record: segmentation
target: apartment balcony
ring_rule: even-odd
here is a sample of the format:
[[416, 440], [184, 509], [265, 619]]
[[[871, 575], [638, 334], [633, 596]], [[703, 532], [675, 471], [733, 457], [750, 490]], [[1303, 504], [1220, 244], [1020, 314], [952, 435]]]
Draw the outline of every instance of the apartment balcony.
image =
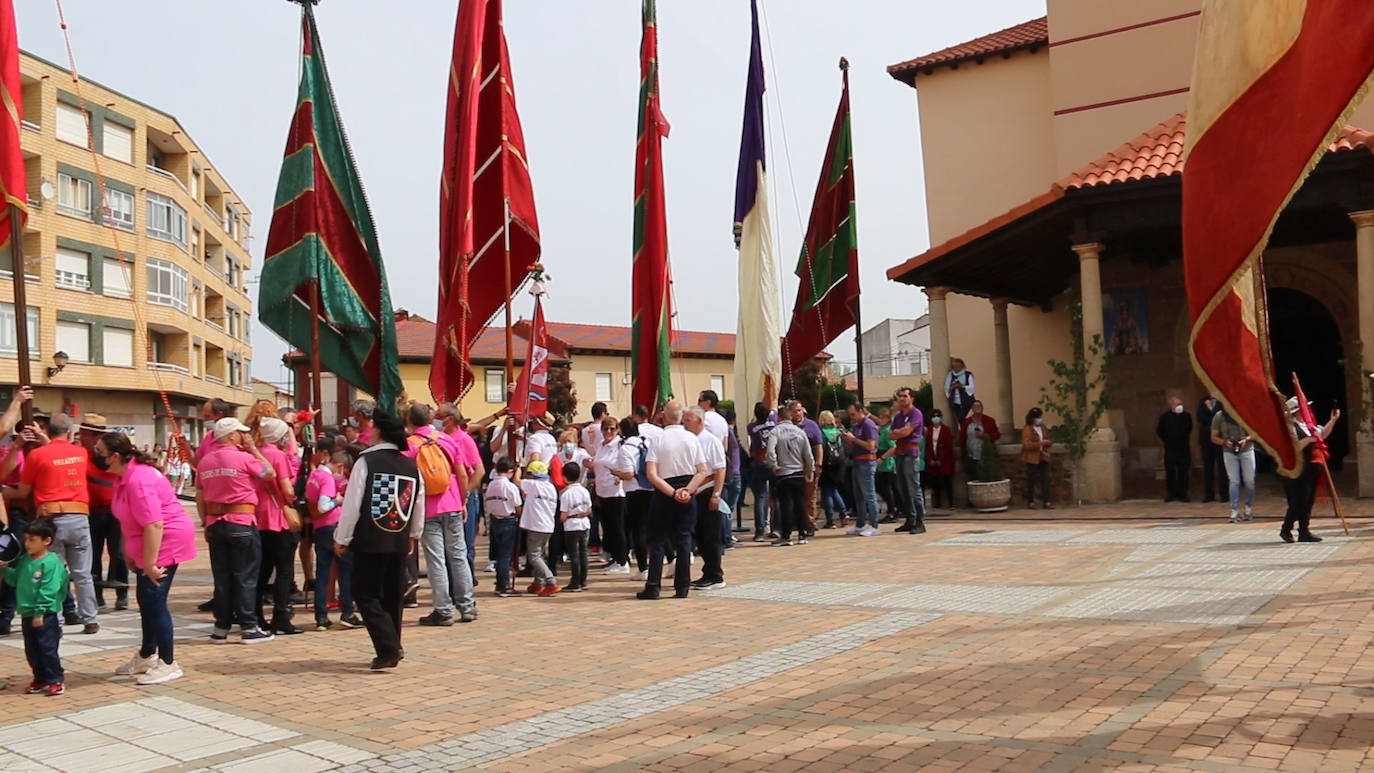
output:
[[148, 172], [168, 179], [175, 183], [181, 190], [189, 196], [189, 191], [186, 186], [178, 176], [169, 170], [150, 164], [145, 167]]
[[185, 375], [190, 375], [190, 370], [185, 367], [171, 363], [159, 362], [148, 362], [146, 367], [150, 370], [164, 372], [170, 372]]

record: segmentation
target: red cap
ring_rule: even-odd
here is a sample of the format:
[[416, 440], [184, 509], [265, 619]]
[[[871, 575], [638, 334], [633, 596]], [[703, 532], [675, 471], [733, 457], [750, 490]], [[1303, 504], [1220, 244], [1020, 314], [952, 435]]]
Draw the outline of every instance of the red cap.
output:
[[310, 422], [314, 415], [308, 410], [302, 410], [298, 413], [296, 418], [298, 422], [305, 423]]

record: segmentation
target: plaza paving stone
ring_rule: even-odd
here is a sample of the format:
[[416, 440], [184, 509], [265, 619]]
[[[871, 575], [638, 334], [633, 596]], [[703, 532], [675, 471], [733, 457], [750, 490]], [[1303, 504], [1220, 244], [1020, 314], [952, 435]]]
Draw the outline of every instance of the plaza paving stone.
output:
[[1278, 503], [1264, 499], [1259, 522], [1231, 525], [1217, 506], [1138, 503], [1056, 510], [1052, 521], [1020, 510], [1001, 520], [966, 514], [931, 519], [928, 534], [851, 537], [827, 529], [808, 545], [779, 548], [745, 542], [725, 555], [728, 588], [650, 603], [634, 600], [632, 579], [592, 574], [589, 591], [547, 599], [491, 597], [492, 574], [480, 573], [478, 622], [449, 628], [418, 627], [424, 608], [407, 611], [406, 660], [391, 673], [369, 673], [370, 646], [364, 631], [313, 632], [253, 647], [209, 645], [209, 617], [193, 610], [210, 592], [204, 556], [182, 568], [172, 594], [185, 679], [145, 689], [112, 674], [139, 640], [134, 612], [102, 614], [102, 633], [84, 637], [69, 627], [63, 641], [69, 693], [56, 699], [21, 694], [29, 679], [18, 636], [0, 640], [0, 771], [49, 771], [530, 771], [1374, 770], [1374, 664], [1363, 656], [1374, 639], [1370, 562], [1374, 555], [1374, 503], [1350, 502], [1352, 537], [1323, 517], [1320, 545], [1285, 545], [1276, 540]]

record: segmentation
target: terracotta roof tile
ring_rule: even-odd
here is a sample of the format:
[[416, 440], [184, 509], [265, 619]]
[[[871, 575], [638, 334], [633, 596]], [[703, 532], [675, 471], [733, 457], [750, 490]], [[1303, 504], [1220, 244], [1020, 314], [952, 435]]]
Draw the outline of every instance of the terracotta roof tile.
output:
[[1048, 44], [1048, 27], [1047, 16], [1036, 19], [910, 60], [889, 66], [887, 70], [892, 77], [910, 84], [922, 70], [928, 72], [936, 67], [953, 66], [965, 61], [978, 60], [993, 54], [1009, 55], [1015, 51], [1027, 49], [1033, 50]]
[[[1065, 190], [1169, 177], [1183, 173], [1187, 121], [1185, 112], [1180, 112], [1058, 181], [1054, 187]], [[1374, 134], [1356, 127], [1344, 126], [1328, 148], [1328, 152], [1336, 153], [1362, 148], [1374, 150]]]

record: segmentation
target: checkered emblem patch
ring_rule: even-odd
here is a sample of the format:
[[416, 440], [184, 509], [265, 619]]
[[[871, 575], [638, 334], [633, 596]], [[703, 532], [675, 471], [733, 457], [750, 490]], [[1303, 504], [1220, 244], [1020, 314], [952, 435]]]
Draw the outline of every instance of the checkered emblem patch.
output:
[[378, 473], [372, 476], [369, 506], [371, 518], [376, 526], [383, 531], [397, 533], [406, 529], [409, 523], [412, 507], [417, 489], [417, 480], [411, 477], [387, 473]]

